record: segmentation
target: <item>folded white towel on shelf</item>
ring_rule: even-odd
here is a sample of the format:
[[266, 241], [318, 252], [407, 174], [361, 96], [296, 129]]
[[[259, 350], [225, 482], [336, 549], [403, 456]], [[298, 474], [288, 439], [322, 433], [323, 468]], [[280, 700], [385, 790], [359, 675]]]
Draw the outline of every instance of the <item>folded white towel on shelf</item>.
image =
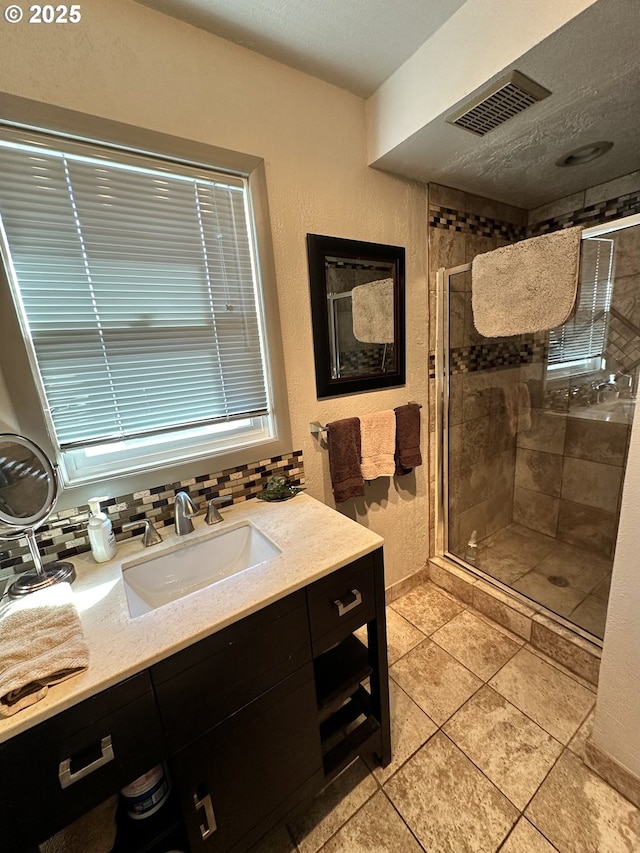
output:
[[69, 583], [59, 583], [9, 602], [0, 609], [0, 717], [8, 717], [42, 699], [48, 691], [49, 687], [87, 669], [89, 662], [89, 651], [83, 635], [82, 626]]
[[393, 476], [395, 471], [396, 418], [393, 409], [360, 416], [361, 448], [361, 472], [364, 480], [371, 480], [383, 476]]

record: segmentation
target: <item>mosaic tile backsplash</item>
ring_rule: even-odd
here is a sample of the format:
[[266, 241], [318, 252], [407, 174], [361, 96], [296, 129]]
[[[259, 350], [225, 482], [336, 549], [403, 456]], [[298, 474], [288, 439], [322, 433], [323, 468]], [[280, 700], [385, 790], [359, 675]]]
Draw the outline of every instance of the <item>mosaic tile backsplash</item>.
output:
[[[122, 533], [122, 526], [128, 522], [149, 518], [157, 528], [173, 525], [173, 507], [175, 494], [181, 490], [187, 490], [199, 509], [203, 509], [210, 498], [228, 496], [230, 504], [237, 504], [256, 497], [273, 474], [286, 474], [294, 485], [304, 486], [303, 451], [295, 451], [288, 455], [278, 456], [246, 465], [163, 485], [133, 493], [115, 497], [103, 502], [101, 507], [109, 514], [118, 542], [141, 534], [139, 529]], [[47, 523], [36, 532], [44, 564], [60, 559], [68, 559], [90, 549], [86, 528], [89, 513], [88, 505], [52, 513]], [[27, 570], [32, 565], [25, 539], [6, 542], [6, 547], [0, 553], [0, 570], [13, 567], [15, 571]]]

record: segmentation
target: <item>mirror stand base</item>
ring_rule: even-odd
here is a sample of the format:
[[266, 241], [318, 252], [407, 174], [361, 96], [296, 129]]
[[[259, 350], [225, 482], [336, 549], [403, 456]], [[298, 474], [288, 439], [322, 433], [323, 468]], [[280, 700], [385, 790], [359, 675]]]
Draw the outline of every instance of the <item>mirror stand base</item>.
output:
[[67, 562], [59, 562], [42, 569], [42, 573], [35, 571], [26, 572], [20, 575], [9, 587], [8, 594], [10, 598], [19, 598], [28, 594], [47, 587], [59, 582], [67, 582], [72, 583], [76, 577], [76, 573], [72, 564]]

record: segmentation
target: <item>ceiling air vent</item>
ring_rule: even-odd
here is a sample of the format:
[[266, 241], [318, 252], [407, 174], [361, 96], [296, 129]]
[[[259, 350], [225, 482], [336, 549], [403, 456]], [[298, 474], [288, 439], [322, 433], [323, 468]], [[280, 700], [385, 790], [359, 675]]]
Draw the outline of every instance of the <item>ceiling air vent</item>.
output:
[[517, 71], [513, 71], [476, 95], [451, 116], [447, 117], [446, 122], [460, 127], [477, 135], [482, 136], [534, 104], [549, 96], [551, 92], [523, 75]]

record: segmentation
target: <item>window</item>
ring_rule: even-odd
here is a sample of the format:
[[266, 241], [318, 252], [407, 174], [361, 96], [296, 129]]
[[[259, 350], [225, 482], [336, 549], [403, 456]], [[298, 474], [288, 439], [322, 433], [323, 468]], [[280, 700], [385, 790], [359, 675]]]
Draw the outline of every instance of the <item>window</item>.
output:
[[576, 308], [571, 318], [561, 326], [549, 332], [548, 370], [555, 376], [573, 373], [584, 373], [601, 370], [607, 340], [608, 314], [611, 300], [613, 276], [613, 240], [590, 238], [581, 242], [580, 277]]
[[89, 481], [97, 476], [159, 466], [266, 442], [274, 438], [276, 427], [248, 178], [54, 136], [3, 127], [0, 131], [0, 208], [3, 257], [48, 427], [67, 483]]

